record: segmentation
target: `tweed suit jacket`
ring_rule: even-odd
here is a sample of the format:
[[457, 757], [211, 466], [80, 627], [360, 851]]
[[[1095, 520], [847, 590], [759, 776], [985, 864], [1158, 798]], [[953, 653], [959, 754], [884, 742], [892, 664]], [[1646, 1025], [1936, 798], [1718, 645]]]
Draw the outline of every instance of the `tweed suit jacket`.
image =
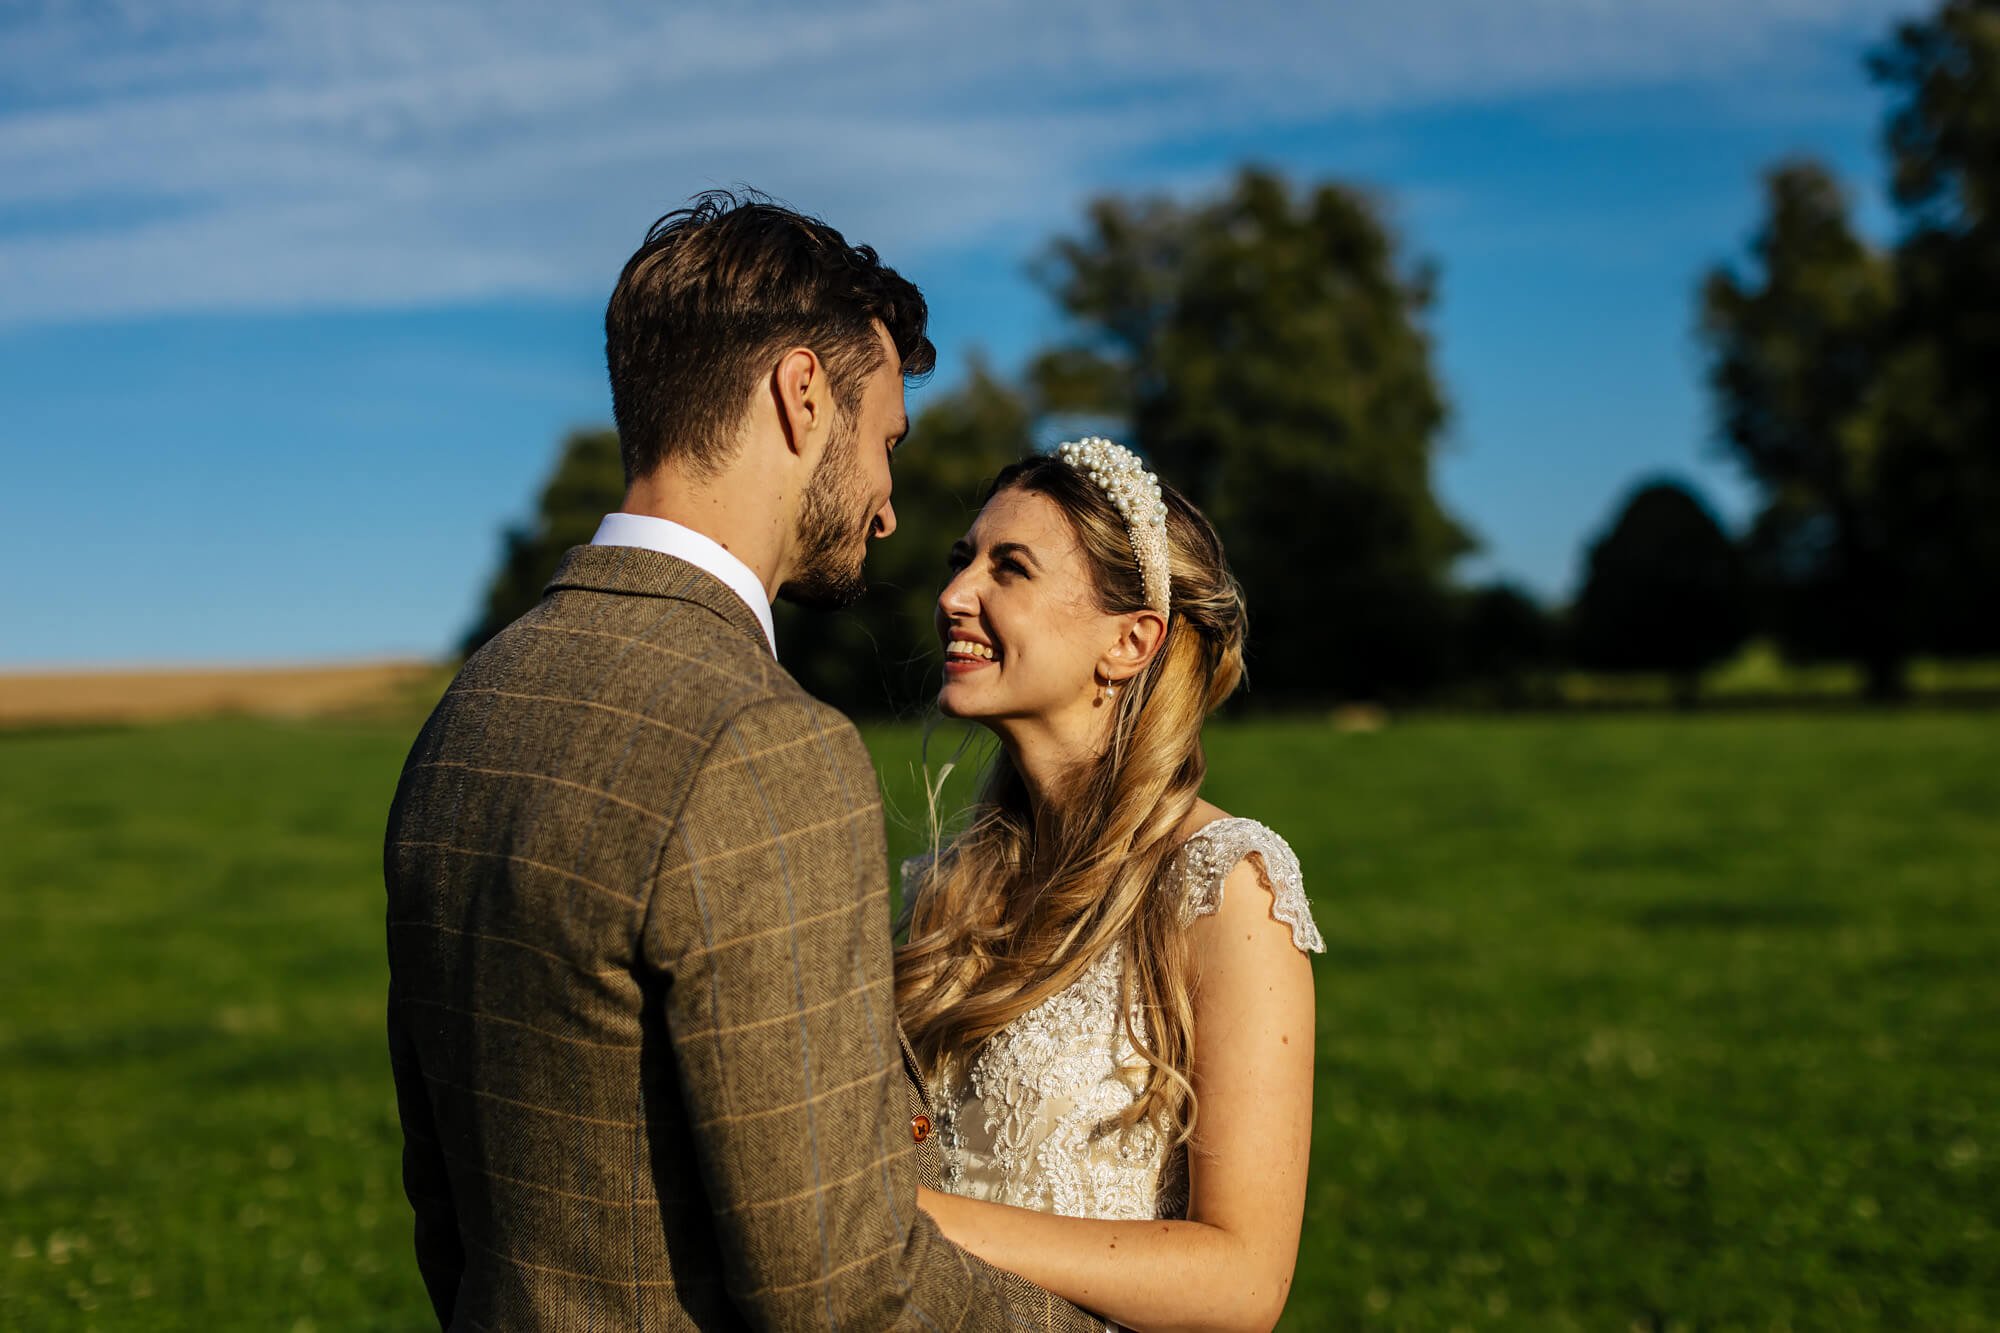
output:
[[915, 1207], [915, 1184], [938, 1179], [937, 1145], [912, 1131], [924, 1097], [893, 1011], [885, 855], [877, 777], [857, 733], [841, 714], [810, 697], [772, 658], [753, 613], [714, 577], [673, 556], [595, 545], [569, 551], [539, 606], [472, 656], [421, 731], [403, 770], [387, 829], [388, 1027], [419, 1265], [442, 1327], [459, 1331], [776, 1328], [1101, 1329], [1082, 1311], [952, 1246]]

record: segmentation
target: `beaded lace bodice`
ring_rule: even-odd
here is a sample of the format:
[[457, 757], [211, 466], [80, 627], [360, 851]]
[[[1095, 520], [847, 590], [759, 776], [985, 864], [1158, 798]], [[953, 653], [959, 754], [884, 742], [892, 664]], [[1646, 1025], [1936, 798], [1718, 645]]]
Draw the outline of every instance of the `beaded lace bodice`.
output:
[[[946, 1168], [945, 1189], [961, 1195], [1079, 1217], [1135, 1219], [1184, 1216], [1188, 1205], [1185, 1148], [1174, 1148], [1174, 1126], [1144, 1121], [1120, 1131], [1115, 1118], [1134, 1102], [1146, 1066], [1126, 1032], [1119, 1010], [1123, 945], [1115, 944], [1098, 957], [1075, 983], [1026, 1012], [981, 1044], [969, 1059], [950, 1058], [930, 1081]], [[1272, 917], [1287, 924], [1299, 948], [1322, 953], [1325, 945], [1313, 921], [1296, 856], [1280, 836], [1254, 819], [1224, 818], [1201, 828], [1168, 862], [1161, 891], [1179, 894], [1186, 923], [1220, 908], [1224, 882], [1237, 863], [1253, 853], [1272, 899]], [[916, 890], [930, 862], [922, 856], [903, 865], [905, 893]], [[1135, 1005], [1132, 1024], [1144, 1036], [1144, 1017]]]

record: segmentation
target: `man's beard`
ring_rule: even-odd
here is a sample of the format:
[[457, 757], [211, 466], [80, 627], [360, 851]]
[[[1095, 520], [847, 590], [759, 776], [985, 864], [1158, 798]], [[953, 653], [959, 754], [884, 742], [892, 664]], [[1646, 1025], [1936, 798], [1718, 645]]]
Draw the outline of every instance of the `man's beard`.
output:
[[854, 475], [858, 429], [851, 417], [842, 421], [810, 477], [799, 524], [800, 557], [794, 576], [779, 588], [779, 598], [815, 609], [841, 609], [854, 603], [866, 590], [863, 566], [873, 514], [859, 515], [863, 502]]

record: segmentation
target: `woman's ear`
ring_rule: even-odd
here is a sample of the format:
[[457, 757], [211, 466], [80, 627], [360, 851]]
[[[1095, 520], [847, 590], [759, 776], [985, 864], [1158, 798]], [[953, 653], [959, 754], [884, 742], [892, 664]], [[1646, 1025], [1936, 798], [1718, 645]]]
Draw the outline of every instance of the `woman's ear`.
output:
[[1166, 628], [1166, 618], [1157, 611], [1151, 609], [1128, 613], [1121, 617], [1117, 638], [1098, 664], [1099, 675], [1108, 682], [1117, 683], [1132, 678], [1144, 669], [1158, 652], [1164, 640]]

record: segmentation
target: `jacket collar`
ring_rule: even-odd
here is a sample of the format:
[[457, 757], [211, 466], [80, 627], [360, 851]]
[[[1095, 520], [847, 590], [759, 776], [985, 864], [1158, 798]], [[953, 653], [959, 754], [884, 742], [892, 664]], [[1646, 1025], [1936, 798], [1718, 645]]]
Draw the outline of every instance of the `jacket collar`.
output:
[[719, 579], [684, 559], [649, 550], [627, 546], [587, 545], [573, 547], [565, 553], [543, 595], [568, 588], [623, 595], [660, 597], [692, 602], [713, 612], [753, 640], [767, 654], [771, 650], [764, 631], [753, 611]]

